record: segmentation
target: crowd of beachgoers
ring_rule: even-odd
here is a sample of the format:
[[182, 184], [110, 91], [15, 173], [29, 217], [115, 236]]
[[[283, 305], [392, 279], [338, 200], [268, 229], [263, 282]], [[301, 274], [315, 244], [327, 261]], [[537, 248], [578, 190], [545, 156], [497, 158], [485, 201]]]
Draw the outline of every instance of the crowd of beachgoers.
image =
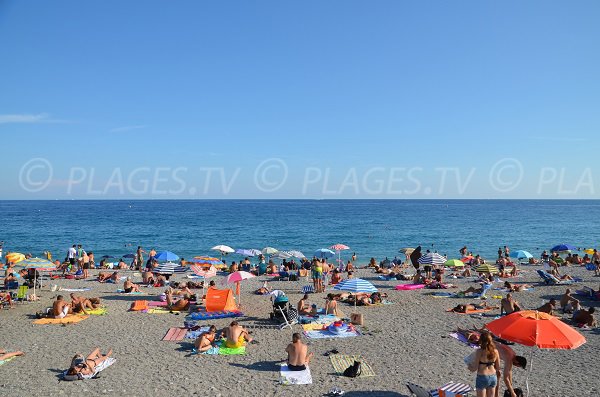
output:
[[[122, 392], [131, 386], [126, 382], [119, 383], [121, 370], [106, 369], [118, 361], [147, 360], [139, 354], [150, 354], [153, 360], [162, 361], [166, 346], [179, 345], [178, 354], [205, 360], [206, 367], [233, 376], [241, 370], [248, 371], [249, 384], [237, 392], [204, 379], [186, 383], [212, 387], [211, 395], [249, 395], [266, 387], [273, 388], [274, 395], [289, 393], [284, 386], [301, 385], [307, 389], [294, 394], [319, 393], [333, 395], [363, 391], [377, 395], [419, 395], [420, 384], [458, 394], [470, 392], [479, 396], [519, 396], [529, 385], [524, 371], [514, 376], [513, 368], [528, 369], [528, 354], [518, 338], [495, 330], [494, 321], [507, 320], [556, 321], [579, 335], [588, 334], [587, 345], [597, 346], [595, 308], [600, 292], [593, 284], [600, 271], [600, 252], [561, 244], [536, 255], [500, 245], [496, 259], [486, 260], [464, 246], [458, 250], [456, 260], [419, 247], [402, 249], [393, 259], [360, 257], [339, 243], [307, 257], [298, 251], [279, 251], [273, 248], [236, 250], [219, 245], [215, 257], [199, 256], [186, 260], [169, 251], [142, 248], [122, 257], [99, 256], [79, 245], [71, 245], [63, 260], [55, 260], [47, 250], [38, 258], [3, 248], [4, 290], [0, 293], [8, 338], [0, 359], [0, 375], [30, 358], [27, 367], [41, 369], [48, 359], [59, 360], [48, 367], [65, 366], [54, 376], [67, 381], [94, 379], [93, 384], [113, 375]], [[429, 335], [444, 332], [465, 349], [448, 368], [464, 367], [464, 373], [449, 372], [440, 361], [430, 365], [431, 376], [425, 378], [405, 368], [387, 372], [411, 357], [410, 350], [428, 365], [434, 352], [411, 332]], [[54, 338], [65, 338], [63, 353], [73, 356], [57, 359], [56, 352], [40, 354], [40, 344], [47, 343], [43, 329], [50, 329]], [[564, 385], [540, 382], [548, 373], [536, 373], [533, 390], [544, 394], [550, 387], [562, 389]], [[392, 384], [377, 381], [377, 377], [401, 376], [403, 371], [413, 375]], [[577, 349], [587, 340], [582, 338], [554, 348], [564, 350]], [[264, 372], [276, 373], [277, 386], [265, 385]], [[28, 394], [32, 386], [16, 383], [12, 392]], [[36, 325], [25, 337], [17, 332], [27, 321]], [[147, 384], [135, 386], [152, 395], [161, 393]], [[380, 345], [356, 342], [367, 338], [382, 339]], [[161, 379], [182, 379], [169, 371]], [[52, 393], [61, 387], [38, 385]], [[219, 362], [206, 356], [231, 356]], [[144, 333], [143, 343], [129, 334]], [[324, 357], [330, 360], [332, 369], [324, 369]], [[79, 390], [65, 385], [68, 394]], [[270, 367], [265, 363], [277, 361], [279, 365]], [[538, 372], [550, 364], [535, 366]], [[430, 313], [442, 304], [444, 310]], [[86, 347], [92, 353], [80, 354]]]

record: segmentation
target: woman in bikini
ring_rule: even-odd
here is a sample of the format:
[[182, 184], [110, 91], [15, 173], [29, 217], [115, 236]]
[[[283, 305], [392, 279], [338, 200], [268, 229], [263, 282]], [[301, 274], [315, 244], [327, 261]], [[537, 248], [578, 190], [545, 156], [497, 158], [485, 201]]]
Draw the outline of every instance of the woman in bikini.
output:
[[493, 397], [497, 385], [497, 381], [501, 375], [499, 360], [499, 354], [492, 339], [491, 334], [487, 332], [483, 332], [480, 337], [480, 348], [476, 351], [474, 363], [473, 363], [468, 367], [473, 371], [477, 371], [476, 382], [476, 397]]
[[112, 354], [112, 349], [110, 349], [106, 355], [102, 355], [99, 348], [97, 348], [85, 358], [81, 355], [77, 355], [73, 357], [70, 367], [67, 371], [67, 375], [93, 375], [96, 371], [96, 367], [103, 362], [109, 358]]

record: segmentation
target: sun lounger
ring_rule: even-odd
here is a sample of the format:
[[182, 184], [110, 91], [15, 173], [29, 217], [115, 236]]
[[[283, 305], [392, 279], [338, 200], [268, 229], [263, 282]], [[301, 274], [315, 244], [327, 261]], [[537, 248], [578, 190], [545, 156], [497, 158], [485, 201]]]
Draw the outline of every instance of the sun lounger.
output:
[[569, 280], [561, 280], [556, 277], [553, 275], [543, 270], [539, 269], [536, 271], [543, 280], [546, 285], [567, 285], [575, 283], [573, 282], [575, 281]]

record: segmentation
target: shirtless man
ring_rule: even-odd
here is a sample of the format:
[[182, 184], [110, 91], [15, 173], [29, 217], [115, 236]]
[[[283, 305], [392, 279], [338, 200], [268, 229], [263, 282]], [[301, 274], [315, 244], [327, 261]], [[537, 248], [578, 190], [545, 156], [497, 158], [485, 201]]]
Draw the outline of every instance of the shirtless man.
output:
[[573, 321], [579, 324], [584, 324], [590, 327], [597, 327], [597, 322], [593, 315], [595, 312], [595, 308], [591, 306], [588, 310], [582, 309], [575, 312], [573, 316]]
[[195, 348], [198, 353], [203, 353], [213, 348], [217, 328], [213, 325], [211, 325], [208, 331], [203, 333], [195, 340], [194, 344]]
[[58, 295], [55, 302], [53, 304], [52, 313], [51, 313], [54, 318], [60, 319], [66, 317], [69, 312], [71, 312], [71, 305], [65, 301], [62, 295]]
[[70, 294], [71, 300], [71, 305], [73, 312], [81, 312], [87, 315], [86, 309], [91, 310], [95, 309], [92, 303], [89, 299], [88, 299], [82, 296], [78, 296], [73, 293]]
[[232, 321], [229, 326], [224, 329], [223, 333], [226, 339], [223, 345], [228, 348], [239, 348], [253, 341], [252, 337], [248, 333], [237, 321]]
[[[513, 387], [512, 376], [512, 370], [513, 366], [525, 369], [526, 368], [527, 360], [521, 356], [517, 356], [515, 352], [508, 346], [501, 343], [496, 343], [495, 345], [498, 352], [500, 360], [504, 362], [503, 377], [504, 382], [507, 390], [510, 394], [511, 397], [518, 397]], [[499, 396], [500, 383], [498, 379], [498, 384], [496, 388], [495, 395], [497, 397]]]
[[501, 314], [509, 314], [522, 310], [522, 309], [518, 303], [518, 302], [513, 299], [511, 293], [507, 293], [506, 298], [501, 299]]
[[302, 371], [306, 369], [314, 353], [308, 353], [308, 346], [301, 341], [301, 337], [299, 333], [294, 333], [292, 336], [292, 342], [287, 346], [286, 351], [288, 355], [287, 361], [288, 365], [288, 369], [291, 371]]
[[188, 299], [184, 298], [180, 298], [179, 300], [175, 301], [172, 294], [171, 290], [167, 290], [165, 293], [166, 297], [167, 307], [172, 311], [183, 311], [188, 310], [190, 305], [190, 301]]
[[305, 294], [301, 300], [299, 301], [297, 306], [298, 314], [302, 314], [307, 315], [311, 313], [310, 307], [308, 303], [308, 298], [309, 300], [308, 294]]
[[570, 288], [567, 288], [565, 294], [561, 296], [560, 301], [560, 305], [564, 313], [573, 313], [574, 309], [574, 305], [575, 306], [580, 302], [576, 298], [572, 297]]
[[125, 280], [123, 288], [125, 293], [138, 292], [140, 292], [139, 286], [135, 284], [131, 281], [131, 277], [127, 277], [126, 282]]
[[548, 314], [553, 315], [554, 311], [556, 308], [556, 303], [557, 303], [555, 299], [551, 299], [551, 300], [543, 305], [537, 309], [535, 309], [539, 312], [543, 312]]

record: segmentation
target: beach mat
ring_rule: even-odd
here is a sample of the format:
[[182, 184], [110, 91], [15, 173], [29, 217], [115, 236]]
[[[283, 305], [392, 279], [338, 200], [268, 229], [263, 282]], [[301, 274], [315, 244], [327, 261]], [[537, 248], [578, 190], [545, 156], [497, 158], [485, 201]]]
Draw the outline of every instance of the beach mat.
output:
[[90, 316], [84, 315], [68, 315], [64, 318], [59, 319], [53, 318], [43, 318], [34, 320], [32, 324], [64, 324], [77, 323], [84, 320]]
[[116, 292], [121, 294], [128, 295], [147, 295], [147, 293], [143, 292], [131, 292], [127, 293], [122, 289], [117, 289], [117, 291]]
[[[101, 308], [98, 308], [90, 310], [86, 310], [87, 314], [90, 315], [103, 315], [107, 314], [107, 309], [103, 307], [99, 307]], [[77, 313], [78, 316], [85, 316], [85, 314], [83, 313]]]
[[195, 320], [208, 320], [226, 318], [235, 317], [239, 317], [244, 315], [241, 311], [225, 311], [207, 312], [204, 310], [200, 311], [196, 311], [191, 313], [186, 317]]
[[458, 314], [474, 314], [488, 312], [494, 310], [499, 309], [499, 307], [487, 307], [487, 308], [468, 311], [464, 313], [459, 312], [455, 312], [451, 309], [446, 310], [446, 312], [452, 312]]
[[454, 333], [450, 333], [449, 336], [470, 347], [475, 349], [479, 348], [479, 346], [468, 341], [463, 335], [456, 332], [452, 332]]
[[58, 289], [58, 291], [71, 292], [80, 292], [89, 291], [92, 289], [90, 288], [62, 288], [62, 287]]
[[361, 372], [359, 377], [372, 377], [376, 375], [371, 366], [362, 359], [360, 355], [331, 354], [329, 357], [332, 364], [335, 372], [339, 375], [343, 375], [344, 371], [353, 364], [355, 360], [361, 362]]
[[148, 301], [148, 306], [153, 307], [164, 307], [168, 306], [168, 303], [165, 301]]
[[304, 334], [307, 338], [316, 339], [343, 338], [360, 336], [361, 335], [359, 331], [349, 329], [347, 332], [339, 333], [333, 333], [327, 330], [321, 330], [303, 331]]
[[150, 314], [170, 314], [168, 313], [174, 314], [178, 314], [184, 312], [170, 309], [166, 307], [151, 307], [146, 310], [141, 311]]
[[176, 327], [172, 327], [174, 328], [170, 328], [162, 339], [164, 341], [182, 341], [185, 337], [188, 331], [186, 328]]
[[310, 370], [311, 369], [307, 367], [304, 371], [291, 371], [288, 369], [288, 365], [282, 365], [280, 371], [280, 384], [285, 385], [301, 385], [312, 384], [312, 378]]
[[445, 298], [452, 297], [456, 296], [456, 293], [446, 292], [437, 291], [433, 292], [427, 293], [424, 295], [430, 296], [434, 298]]
[[218, 355], [245, 355], [246, 351], [246, 346], [244, 346], [237, 348], [231, 348], [225, 347], [222, 343], [219, 347]]

